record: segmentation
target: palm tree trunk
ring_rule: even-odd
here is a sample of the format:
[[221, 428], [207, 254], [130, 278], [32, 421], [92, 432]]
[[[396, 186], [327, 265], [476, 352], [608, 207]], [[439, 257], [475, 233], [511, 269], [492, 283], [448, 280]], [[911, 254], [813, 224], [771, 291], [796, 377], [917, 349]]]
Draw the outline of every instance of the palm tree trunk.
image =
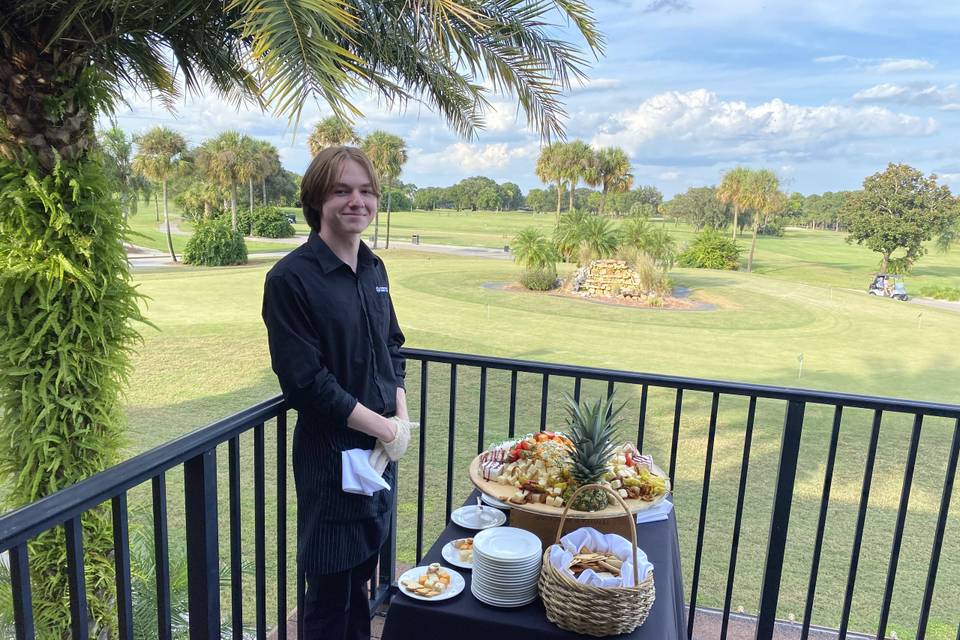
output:
[[882, 260], [880, 268], [880, 273], [884, 274], [887, 273], [888, 265], [889, 265], [890, 253], [888, 252], [882, 254]]
[[747, 271], [752, 273], [752, 267], [755, 250], [759, 228], [759, 224], [755, 223], [753, 226], [753, 235], [750, 250], [748, 256]]
[[599, 215], [602, 216], [604, 215], [606, 198], [607, 198], [607, 187], [608, 186], [604, 185], [602, 190], [601, 201], [599, 211]]
[[733, 240], [737, 240], [738, 229], [739, 207], [735, 206], [733, 208], [734, 217], [733, 215]]
[[248, 179], [249, 191], [249, 211], [252, 217], [254, 205], [254, 190], [253, 179], [252, 177]]
[[574, 194], [576, 186], [576, 181], [571, 180], [570, 184], [569, 201], [569, 210], [572, 211], [574, 210]]
[[154, 194], [155, 198], [156, 220], [159, 224], [160, 219], [159, 196], [158, 192]]
[[162, 183], [164, 219], [165, 223], [168, 248], [173, 262], [177, 262], [177, 258], [174, 249], [169, 218], [167, 190], [167, 180], [163, 180]]
[[265, 182], [265, 178], [261, 178], [262, 200], [262, 204], [263, 206], [267, 206], [267, 195]]
[[209, 202], [210, 201], [205, 201], [203, 207], [204, 205], [204, 219], [209, 219], [211, 216], [211, 206]]
[[562, 184], [559, 179], [557, 182], [557, 201], [556, 222], [559, 223], [560, 215], [561, 212]]
[[391, 217], [392, 194], [392, 190], [388, 190], [387, 215], [386, 239], [385, 246], [386, 249], [389, 249], [390, 239]]
[[231, 222], [233, 231], [237, 231], [238, 227], [237, 208], [237, 187], [236, 182], [231, 182], [231, 200], [230, 204], [231, 208]]

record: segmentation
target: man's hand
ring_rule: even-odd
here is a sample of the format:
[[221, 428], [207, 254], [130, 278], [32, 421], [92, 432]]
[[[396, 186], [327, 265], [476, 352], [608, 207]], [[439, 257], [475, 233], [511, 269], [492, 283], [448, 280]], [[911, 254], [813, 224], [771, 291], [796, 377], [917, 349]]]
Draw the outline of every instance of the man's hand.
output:
[[396, 425], [396, 436], [390, 441], [379, 440], [391, 461], [396, 461], [402, 458], [409, 444], [411, 429], [419, 427], [419, 423], [412, 423], [397, 416], [388, 419]]

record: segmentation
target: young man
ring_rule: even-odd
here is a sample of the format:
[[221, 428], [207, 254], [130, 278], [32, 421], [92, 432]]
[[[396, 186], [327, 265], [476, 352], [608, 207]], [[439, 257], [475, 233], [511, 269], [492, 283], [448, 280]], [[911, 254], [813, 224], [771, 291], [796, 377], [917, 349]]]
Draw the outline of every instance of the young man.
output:
[[370, 627], [366, 581], [373, 575], [378, 553], [389, 532], [395, 482], [395, 465], [388, 465], [384, 478], [392, 487], [369, 496], [343, 492], [341, 482], [341, 452], [353, 449], [375, 450], [383, 463], [403, 456], [411, 435], [404, 390], [405, 361], [398, 351], [404, 341], [392, 304], [385, 266], [360, 239], [376, 214], [379, 194], [375, 171], [361, 151], [348, 147], [334, 147], [323, 150], [312, 162], [302, 180], [301, 199], [305, 218], [312, 230], [307, 242], [280, 260], [266, 276], [262, 315], [267, 328], [272, 365], [286, 399], [299, 412], [293, 440], [293, 466], [297, 490], [298, 530], [297, 563], [306, 576], [303, 637], [313, 639], [369, 639]]

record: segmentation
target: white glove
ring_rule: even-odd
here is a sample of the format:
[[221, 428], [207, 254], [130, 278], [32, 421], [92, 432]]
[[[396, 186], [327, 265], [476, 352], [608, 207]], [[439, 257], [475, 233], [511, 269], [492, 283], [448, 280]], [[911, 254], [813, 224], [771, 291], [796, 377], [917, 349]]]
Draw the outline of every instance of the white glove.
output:
[[377, 474], [382, 476], [390, 461], [389, 457], [386, 452], [382, 444], [379, 440], [375, 447], [371, 452], [369, 459], [370, 466], [375, 470]]
[[414, 423], [395, 416], [389, 419], [396, 425], [396, 434], [393, 440], [386, 442], [382, 440], [379, 441], [391, 461], [397, 461], [403, 457], [409, 444], [411, 429], [419, 427], [419, 423]]

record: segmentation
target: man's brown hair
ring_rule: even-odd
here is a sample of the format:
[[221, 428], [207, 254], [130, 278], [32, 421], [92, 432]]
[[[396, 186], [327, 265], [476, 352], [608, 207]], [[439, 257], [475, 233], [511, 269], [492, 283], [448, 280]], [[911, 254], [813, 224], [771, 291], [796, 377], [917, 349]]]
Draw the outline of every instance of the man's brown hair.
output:
[[315, 156], [302, 178], [300, 196], [305, 220], [312, 230], [319, 233], [321, 226], [321, 212], [323, 204], [339, 180], [344, 162], [348, 160], [353, 160], [362, 166], [368, 174], [373, 192], [379, 198], [380, 192], [376, 172], [367, 156], [359, 148], [343, 146], [326, 147]]

